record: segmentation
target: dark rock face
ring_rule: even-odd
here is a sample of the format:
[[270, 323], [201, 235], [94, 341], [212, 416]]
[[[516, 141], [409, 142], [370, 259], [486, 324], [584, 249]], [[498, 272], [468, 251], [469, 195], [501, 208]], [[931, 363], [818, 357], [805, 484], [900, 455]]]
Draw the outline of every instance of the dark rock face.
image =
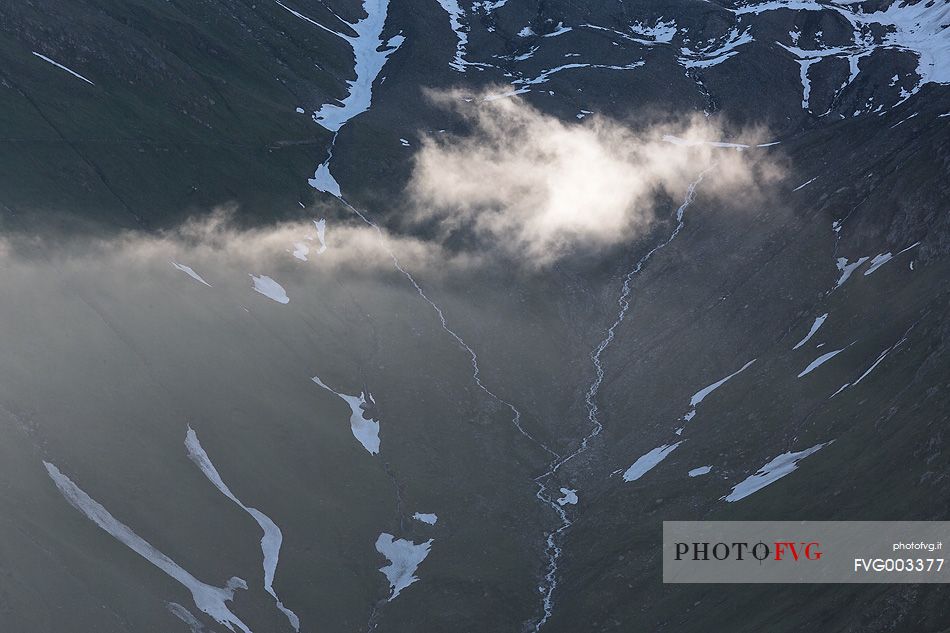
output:
[[[202, 583], [223, 592], [231, 575], [247, 580], [226, 605], [249, 631], [291, 631], [293, 623], [269, 592], [259, 510], [281, 528], [280, 564], [270, 586], [305, 631], [944, 631], [950, 602], [943, 586], [673, 586], [660, 583], [660, 536], [663, 519], [948, 520], [950, 285], [950, 5], [942, 0], [797, 1], [495, 2], [314, 1], [140, 2], [34, 0], [0, 5], [0, 213], [5, 238], [0, 309], [0, 629], [14, 631], [211, 631], [229, 627], [182, 582], [67, 499], [42, 463], [47, 461], [136, 534]], [[700, 163], [678, 191], [657, 188], [649, 223], [628, 240], [571, 252], [550, 265], [526, 271], [471, 232], [409, 222], [413, 163], [423, 143], [472, 136], [472, 120], [426, 96], [455, 88], [462, 99], [517, 98], [569, 129], [610, 118], [644, 139], [658, 124], [699, 119], [750, 154], [782, 173], [727, 196], [714, 194], [722, 174]], [[328, 254], [321, 261], [313, 234], [259, 244], [227, 236], [228, 249], [165, 237], [189, 217], [206, 218], [218, 207], [231, 208], [238, 228], [266, 232], [277, 222], [327, 218]], [[794, 473], [733, 504], [722, 497], [774, 457], [822, 444]], [[237, 504], [188, 458], [183, 442], [190, 424]], [[290, 303], [253, 289], [247, 274], [278, 281]], [[377, 539], [389, 534], [407, 559], [432, 540], [416, 571]], [[661, 446], [666, 456], [628, 482], [622, 473]], [[365, 422], [378, 423], [379, 454], [355, 440]], [[379, 568], [389, 565], [419, 579], [400, 587]], [[439, 234], [444, 262], [417, 255]], [[482, 258], [481, 266], [455, 268], [447, 256]], [[735, 372], [697, 405], [690, 397]], [[346, 243], [355, 254], [321, 268]], [[806, 374], [807, 366], [828, 351], [842, 352]], [[368, 239], [345, 242], [359, 228]], [[434, 525], [412, 516], [438, 514]]]

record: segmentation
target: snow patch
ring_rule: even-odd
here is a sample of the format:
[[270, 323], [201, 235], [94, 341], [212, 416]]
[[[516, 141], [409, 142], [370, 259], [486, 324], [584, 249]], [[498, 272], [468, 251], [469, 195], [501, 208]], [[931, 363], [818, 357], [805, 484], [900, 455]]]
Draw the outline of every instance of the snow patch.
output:
[[457, 0], [438, 0], [439, 3], [447, 13], [449, 17], [450, 26], [456, 36], [457, 40], [455, 56], [449, 66], [459, 72], [465, 72], [465, 67], [467, 63], [464, 58], [468, 41], [468, 35], [462, 21], [464, 17], [464, 13]]
[[309, 185], [315, 189], [322, 192], [328, 193], [338, 198], [342, 195], [339, 183], [335, 179], [330, 172], [329, 166], [330, 158], [320, 165], [315, 172], [313, 178], [308, 180]]
[[[901, 0], [894, 1], [883, 11], [865, 12], [864, 3], [841, 1], [825, 4], [812, 0], [774, 0], [740, 7], [733, 12], [738, 16], [782, 9], [836, 12], [851, 24], [852, 38], [850, 44], [842, 46], [820, 47], [813, 50], [804, 50], [779, 44], [794, 54], [798, 62], [803, 65], [802, 80], [806, 91], [807, 72], [804, 67], [829, 56], [847, 60], [850, 67], [849, 77], [838, 90], [838, 94], [851, 85], [860, 73], [859, 61], [878, 50], [899, 50], [913, 53], [917, 58], [917, 83], [909, 90], [901, 89], [900, 102], [906, 101], [927, 83], [950, 84], [950, 29], [946, 28], [950, 20], [950, 2], [922, 2], [912, 3]], [[797, 38], [793, 38], [793, 43], [797, 45]]]
[[543, 37], [547, 38], [556, 37], [565, 33], [572, 31], [572, 27], [568, 27], [563, 24], [563, 22], [559, 22], [554, 31], [550, 33], [545, 34]]
[[741, 32], [735, 27], [722, 42], [694, 50], [683, 46], [680, 50], [681, 55], [677, 60], [685, 69], [700, 68], [708, 68], [718, 65], [738, 53], [739, 47], [752, 42], [753, 38], [749, 30]]
[[420, 563], [428, 556], [433, 539], [417, 544], [409, 540], [401, 539], [396, 539], [390, 534], [382, 532], [375, 543], [376, 550], [390, 561], [389, 565], [382, 567], [379, 571], [383, 573], [389, 581], [391, 589], [391, 594], [387, 600], [391, 601], [396, 598], [402, 590], [419, 579], [414, 575]]
[[797, 377], [800, 378], [808, 374], [846, 349], [846, 347], [823, 354], [807, 365]]
[[[868, 257], [862, 257], [854, 262], [850, 263], [846, 257], [839, 257], [837, 260], [837, 267], [841, 274], [834, 287], [833, 290], [842, 286], [856, 269], [869, 259]], [[840, 227], [840, 222], [836, 229], [836, 233]]]
[[705, 475], [712, 471], [713, 466], [709, 465], [691, 469], [693, 470], [688, 471], [688, 475], [690, 478]]
[[271, 278], [263, 275], [258, 277], [252, 274], [249, 274], [253, 281], [253, 289], [257, 292], [281, 304], [289, 304], [289, 299], [284, 288], [277, 282]]
[[197, 281], [209, 287], [213, 287], [190, 267], [186, 265], [171, 261], [172, 266], [186, 274]]
[[812, 447], [799, 452], [788, 452], [776, 457], [760, 468], [757, 472], [735, 486], [730, 494], [719, 499], [729, 502], [733, 502], [743, 499], [795, 471], [798, 467], [798, 462], [831, 443], [827, 442]]
[[635, 481], [639, 479], [662, 461], [674, 450], [682, 443], [682, 441], [667, 445], [662, 445], [653, 449], [640, 457], [624, 472], [623, 477], [625, 482]]
[[61, 69], [74, 76], [91, 85], [95, 85], [93, 82], [82, 75], [42, 54], [32, 50], [33, 55]]
[[347, 80], [348, 92], [346, 97], [336, 103], [325, 103], [313, 115], [313, 120], [329, 131], [336, 132], [354, 117], [368, 110], [371, 106], [373, 84], [390, 56], [401, 46], [405, 39], [401, 34], [393, 36], [387, 41], [382, 40], [382, 33], [384, 29], [389, 6], [389, 0], [363, 0], [362, 7], [367, 16], [353, 23], [344, 22], [357, 35], [351, 36], [342, 32], [335, 31], [296, 11], [278, 0], [277, 4], [295, 16], [308, 22], [340, 38], [350, 46], [354, 55], [354, 72], [356, 76], [354, 80]]
[[670, 43], [677, 32], [677, 28], [675, 22], [671, 20], [669, 21], [657, 20], [653, 26], [648, 26], [636, 21], [629, 27], [634, 34], [641, 36], [640, 43], [648, 45], [657, 44], [666, 44]]
[[257, 522], [263, 533], [260, 543], [263, 560], [263, 584], [265, 591], [275, 599], [277, 608], [284, 613], [294, 630], [299, 632], [300, 624], [298, 616], [292, 611], [284, 606], [273, 587], [282, 541], [282, 534], [279, 528], [269, 517], [259, 510], [247, 506], [236, 497], [223, 480], [203, 448], [194, 430], [189, 425], [186, 432], [185, 445], [190, 459], [219, 491], [247, 513]]
[[233, 576], [224, 587], [217, 587], [201, 582], [167, 556], [139, 536], [130, 528], [119, 521], [100, 504], [91, 498], [53, 464], [44, 461], [47, 472], [61, 493], [69, 503], [102, 529], [188, 589], [191, 593], [196, 607], [222, 625], [233, 631], [235, 626], [244, 633], [253, 633], [228, 607], [226, 603], [231, 602], [237, 589], [247, 589], [246, 581]]
[[412, 515], [414, 519], [427, 524], [431, 525], [435, 525], [439, 517], [434, 513], [421, 513], [417, 512]]
[[792, 349], [794, 350], [799, 348], [809, 341], [822, 325], [828, 317], [828, 312], [815, 319], [809, 331], [804, 338], [797, 343]]
[[571, 489], [563, 487], [559, 488], [563, 496], [556, 500], [558, 504], [562, 506], [570, 504], [571, 505], [576, 505], [578, 501], [578, 497], [575, 489]]
[[741, 368], [735, 372], [704, 388], [696, 392], [690, 399], [690, 411], [685, 414], [682, 419], [685, 421], [691, 421], [695, 416], [696, 412], [696, 408], [705, 398], [732, 378], [745, 370], [754, 363], [758, 359], [752, 359]]
[[[374, 455], [379, 453], [380, 447], [379, 431], [380, 427], [379, 421], [372, 417], [371, 410], [375, 405], [372, 394], [364, 390], [357, 396], [352, 396], [335, 391], [325, 384], [318, 376], [313, 376], [312, 381], [340, 398], [349, 405], [351, 412], [350, 422], [352, 434], [369, 453]], [[371, 415], [367, 419], [366, 415]]]
[[798, 186], [792, 190], [793, 192], [801, 189], [812, 183], [819, 178], [817, 176], [813, 178]]

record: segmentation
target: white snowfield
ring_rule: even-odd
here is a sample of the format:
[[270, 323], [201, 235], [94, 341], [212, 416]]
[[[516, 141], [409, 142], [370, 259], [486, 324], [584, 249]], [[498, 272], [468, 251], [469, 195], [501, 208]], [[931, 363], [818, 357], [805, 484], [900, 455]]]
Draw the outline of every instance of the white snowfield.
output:
[[823, 324], [828, 317], [828, 313], [826, 313], [816, 318], [809, 331], [804, 338], [799, 341], [792, 349], [794, 350], [799, 348], [809, 341]]
[[[856, 269], [869, 259], [868, 257], [861, 257], [854, 262], [849, 263], [848, 259], [844, 257], [838, 257], [836, 265], [841, 274], [834, 287], [833, 290], [842, 286]], [[840, 228], [840, 223], [837, 227]]]
[[330, 172], [329, 165], [332, 154], [327, 160], [318, 167], [315, 172], [313, 178], [308, 180], [309, 185], [317, 190], [334, 196], [338, 198], [342, 196], [340, 185], [335, 179]]
[[[371, 109], [373, 85], [389, 58], [406, 39], [403, 35], [397, 34], [384, 41], [382, 35], [388, 15], [389, 0], [363, 0], [362, 7], [367, 16], [351, 24], [334, 13], [336, 19], [357, 35], [352, 36], [328, 27], [297, 11], [279, 0], [275, 0], [276, 4], [295, 16], [339, 38], [348, 44], [353, 51], [355, 79], [347, 81], [347, 94], [342, 100], [323, 104], [312, 116], [314, 121], [326, 129], [336, 133], [353, 118]], [[329, 170], [336, 136], [334, 136], [328, 157], [315, 171], [314, 176], [307, 181], [316, 190], [342, 199], [341, 187]]]
[[[811, 111], [811, 85], [810, 74], [814, 66], [827, 59], [842, 60], [848, 64], [848, 76], [836, 90], [836, 96], [855, 83], [862, 70], [860, 65], [876, 51], [891, 50], [911, 53], [917, 58], [916, 74], [919, 80], [911, 87], [901, 90], [899, 103], [904, 102], [928, 83], [950, 84], [950, 29], [945, 27], [950, 21], [950, 3], [941, 0], [912, 3], [907, 0], [897, 0], [884, 10], [866, 12], [862, 2], [843, 0], [771, 0], [764, 2], [752, 2], [731, 10], [736, 17], [736, 23], [730, 32], [720, 39], [699, 45], [682, 45], [678, 50], [677, 61], [685, 70], [711, 68], [739, 55], [745, 46], [756, 41], [764, 44], [754, 22], [754, 16], [771, 11], [812, 11], [833, 14], [851, 29], [851, 42], [835, 46], [819, 44], [813, 50], [798, 47], [800, 33], [790, 32], [791, 46], [782, 41], [772, 40], [787, 51], [800, 68], [803, 110]], [[652, 27], [637, 23], [630, 24], [629, 32], [592, 24], [581, 26], [608, 32], [626, 40], [645, 46], [672, 45], [678, 29], [674, 22], [660, 18]], [[883, 115], [884, 105], [879, 104], [873, 111]], [[869, 112], [874, 104], [869, 102], [863, 109]], [[684, 31], [683, 44], [688, 43], [688, 32]], [[864, 113], [861, 109], [851, 116]]]
[[734, 10], [737, 16], [784, 9], [829, 12], [835, 12], [850, 25], [853, 34], [851, 43], [843, 46], [823, 46], [810, 50], [784, 46], [802, 67], [803, 108], [808, 109], [808, 96], [809, 90], [808, 67], [826, 58], [847, 60], [850, 69], [849, 76], [838, 90], [838, 95], [856, 80], [861, 71], [860, 62], [876, 51], [888, 49], [909, 52], [916, 56], [918, 82], [900, 95], [902, 103], [928, 83], [950, 84], [950, 29], [945, 28], [950, 21], [950, 2], [920, 2], [913, 4], [904, 0], [897, 0], [884, 10], [865, 13], [862, 3], [842, 1], [822, 3], [815, 0], [789, 1], [778, 0], [747, 5]]
[[267, 276], [257, 276], [249, 274], [253, 281], [253, 289], [257, 292], [271, 299], [276, 302], [283, 304], [289, 303], [289, 298], [284, 288], [277, 282], [273, 279]]
[[813, 178], [796, 187], [792, 190], [793, 192], [798, 191], [802, 189], [815, 181], [820, 177], [817, 176]]
[[[849, 262], [848, 258], [844, 257], [838, 257], [836, 265], [841, 274], [833, 289], [832, 290], [839, 288], [849, 279], [853, 272], [870, 259], [872, 261], [864, 273], [864, 277], [870, 275], [882, 266], [896, 257], [918, 246], [920, 242], [916, 242], [899, 251], [896, 255], [892, 255], [889, 251], [877, 255], [872, 259], [867, 256], [859, 257], [855, 262]], [[833, 230], [838, 234], [842, 227], [842, 221], [835, 221], [833, 224]]]
[[435, 525], [438, 520], [438, 516], [434, 513], [423, 513], [417, 512], [412, 515], [414, 519], [427, 524], [431, 525]]
[[639, 479], [662, 461], [674, 450], [682, 443], [682, 441], [667, 445], [662, 445], [653, 449], [640, 457], [623, 473], [623, 481], [628, 482], [635, 481]]
[[201, 582], [167, 556], [139, 536], [130, 528], [116, 519], [100, 504], [91, 498], [54, 465], [44, 461], [48, 474], [62, 494], [71, 505], [105, 531], [188, 589], [191, 593], [197, 608], [231, 631], [236, 627], [245, 633], [253, 633], [225, 604], [233, 600], [235, 589], [247, 589], [246, 581], [233, 576], [224, 587], [217, 587]]
[[640, 38], [633, 39], [641, 44], [652, 45], [662, 43], [670, 43], [677, 32], [677, 26], [673, 20], [665, 21], [659, 18], [651, 27], [639, 22], [635, 22], [630, 25], [630, 30]]
[[466, 49], [468, 41], [468, 37], [463, 20], [465, 16], [464, 12], [460, 6], [458, 0], [438, 0], [439, 4], [447, 12], [451, 29], [455, 33], [457, 40], [455, 55], [453, 61], [449, 63], [450, 67], [459, 72], [465, 72], [467, 63], [465, 60]]
[[740, 33], [739, 28], [735, 27], [722, 41], [699, 49], [691, 49], [683, 46], [680, 50], [679, 62], [685, 69], [702, 68], [709, 68], [717, 65], [727, 60], [737, 54], [740, 47], [753, 41], [753, 37], [748, 29], [744, 30]]
[[776, 457], [761, 467], [758, 471], [735, 486], [730, 494], [719, 498], [728, 502], [733, 502], [743, 499], [795, 471], [798, 467], [798, 462], [833, 442], [833, 441], [816, 445], [812, 447], [799, 452], [786, 452]]
[[390, 584], [391, 592], [388, 601], [395, 599], [402, 590], [419, 579], [414, 575], [419, 565], [428, 556], [433, 539], [417, 544], [409, 540], [401, 539], [395, 539], [393, 535], [386, 533], [381, 533], [375, 544], [377, 551], [387, 558], [391, 563], [378, 570], [385, 575]]
[[810, 373], [846, 349], [847, 347], [839, 349], [824, 354], [815, 359], [804, 368], [800, 374], [796, 377], [801, 378]]
[[551, 77], [556, 74], [564, 71], [584, 68], [618, 70], [631, 70], [643, 66], [644, 62], [638, 60], [624, 65], [615, 65], [577, 62], [564, 64], [544, 70], [535, 77], [531, 78], [522, 77], [514, 80], [510, 83], [516, 88], [513, 91], [497, 95], [492, 95], [484, 99], [487, 100], [523, 94], [531, 91], [531, 87], [535, 86], [548, 82]]
[[714, 391], [731, 379], [744, 371], [754, 363], [758, 359], [752, 359], [741, 368], [735, 372], [704, 388], [696, 392], [690, 399], [690, 411], [685, 414], [682, 419], [685, 421], [690, 421], [695, 417], [697, 406], [708, 396]]
[[578, 502], [578, 497], [575, 489], [571, 489], [563, 487], [559, 488], [563, 496], [555, 501], [561, 506], [568, 505], [576, 505]]
[[189, 266], [172, 261], [171, 264], [178, 270], [183, 272], [195, 280], [205, 285], [205, 286], [212, 287], [210, 283], [205, 280], [196, 272]]
[[892, 255], [889, 251], [875, 256], [871, 260], [871, 262], [863, 276], [867, 276], [871, 274], [883, 265], [892, 259]]
[[892, 351], [901, 345], [907, 340], [905, 336], [892, 346], [884, 350], [876, 359], [861, 375], [853, 384], [856, 386], [858, 384], [872, 372]]
[[354, 117], [368, 110], [371, 106], [373, 85], [390, 55], [396, 51], [405, 39], [402, 35], [395, 35], [386, 41], [382, 40], [382, 35], [388, 14], [389, 0], [364, 0], [362, 6], [366, 16], [354, 23], [347, 22], [338, 16], [339, 21], [357, 34], [353, 36], [329, 28], [293, 9], [279, 0], [275, 0], [277, 4], [295, 16], [312, 24], [323, 30], [336, 36], [348, 44], [353, 51], [355, 80], [347, 80], [348, 88], [348, 95], [338, 103], [327, 103], [312, 115], [314, 120], [329, 131], [336, 132]]
[[909, 333], [909, 329], [895, 344], [881, 352], [875, 360], [861, 375], [861, 376], [852, 383], [848, 382], [843, 385], [828, 398], [833, 398], [849, 387], [856, 386], [870, 374], [880, 363], [884, 361], [891, 352], [901, 346], [907, 339]]
[[[680, 47], [677, 62], [686, 70], [697, 68], [708, 68], [718, 65], [736, 55], [741, 47], [754, 41], [751, 32], [748, 28], [740, 31], [737, 25], [724, 37], [717, 41], [709, 41], [703, 46], [696, 48]], [[652, 27], [636, 22], [630, 25], [630, 33], [592, 24], [584, 24], [583, 27], [609, 32], [624, 39], [644, 46], [671, 45], [678, 28], [674, 21], [666, 21], [660, 17]]]
[[369, 404], [373, 404], [372, 394], [364, 391], [358, 396], [351, 396], [334, 390], [325, 384], [318, 376], [313, 376], [312, 381], [345, 401], [351, 409], [350, 421], [352, 434], [370, 454], [375, 455], [379, 453], [380, 447], [379, 431], [380, 425], [378, 420], [364, 418], [364, 413]]
[[704, 466], [695, 468], [688, 471], [688, 476], [692, 478], [700, 476], [705, 475], [712, 471], [712, 466], [708, 465]]
[[262, 529], [263, 534], [260, 544], [263, 557], [263, 587], [275, 599], [277, 608], [284, 613], [294, 630], [299, 632], [300, 624], [298, 616], [292, 611], [284, 606], [273, 587], [282, 541], [282, 534], [279, 528], [269, 517], [259, 510], [247, 506], [237, 498], [223, 481], [201, 444], [194, 430], [188, 425], [186, 434], [185, 443], [189, 458], [218, 490], [252, 517]]
[[64, 65], [59, 63], [48, 57], [35, 51], [31, 51], [33, 55], [63, 70], [77, 78], [89, 84], [95, 86], [94, 82]]
[[919, 245], [919, 241], [899, 251], [896, 255], [892, 255], [890, 251], [879, 254], [872, 258], [870, 264], [864, 274], [864, 276], [869, 276], [879, 268], [896, 257], [914, 248]]
[[543, 37], [548, 38], [556, 37], [569, 32], [573, 30], [573, 28], [568, 26], [564, 26], [563, 22], [559, 22], [555, 29], [551, 32], [544, 35]]

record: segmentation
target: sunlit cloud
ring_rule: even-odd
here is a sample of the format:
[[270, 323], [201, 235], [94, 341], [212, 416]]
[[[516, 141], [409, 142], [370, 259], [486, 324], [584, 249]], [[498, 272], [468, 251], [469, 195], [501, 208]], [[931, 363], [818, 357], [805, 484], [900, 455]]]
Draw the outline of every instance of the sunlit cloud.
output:
[[[654, 125], [636, 132], [616, 121], [596, 116], [568, 124], [538, 111], [519, 98], [488, 100], [454, 92], [431, 93], [433, 101], [460, 114], [471, 125], [472, 133], [465, 136], [441, 135], [424, 137], [416, 156], [408, 191], [411, 202], [410, 221], [435, 226], [442, 240], [461, 230], [474, 232], [488, 248], [497, 248], [534, 266], [542, 266], [579, 249], [613, 245], [631, 240], [647, 230], [656, 217], [657, 200], [663, 195], [676, 199], [684, 194], [687, 184], [712, 165], [715, 171], [704, 183], [702, 194], [718, 196], [744, 189], [750, 192], [773, 180], [780, 172], [774, 164], [762, 161], [753, 151], [701, 142], [721, 140], [723, 132], [701, 117], [679, 122]], [[744, 144], [761, 143], [762, 133], [748, 132], [742, 135]]]

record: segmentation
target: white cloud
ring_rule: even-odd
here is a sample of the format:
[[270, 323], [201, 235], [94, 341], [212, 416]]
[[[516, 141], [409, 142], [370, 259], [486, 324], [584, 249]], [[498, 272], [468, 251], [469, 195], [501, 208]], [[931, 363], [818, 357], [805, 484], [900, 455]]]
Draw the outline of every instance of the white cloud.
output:
[[577, 249], [625, 243], [644, 231], [654, 219], [660, 193], [677, 200], [685, 194], [687, 184], [715, 160], [716, 168], [704, 184], [702, 195], [752, 186], [758, 176], [774, 172], [750, 160], [750, 153], [705, 144], [677, 145], [662, 140], [666, 134], [688, 139], [721, 140], [722, 133], [700, 118], [677, 125], [658, 125], [638, 134], [618, 122], [592, 116], [579, 123], [565, 123], [539, 112], [520, 99], [484, 100], [451, 92], [431, 95], [436, 102], [457, 111], [471, 126], [472, 133], [464, 137], [445, 135], [423, 137], [408, 189], [412, 203], [411, 219], [418, 223], [435, 222], [442, 239], [461, 229], [471, 230], [487, 245], [496, 247], [533, 265], [543, 266]]

